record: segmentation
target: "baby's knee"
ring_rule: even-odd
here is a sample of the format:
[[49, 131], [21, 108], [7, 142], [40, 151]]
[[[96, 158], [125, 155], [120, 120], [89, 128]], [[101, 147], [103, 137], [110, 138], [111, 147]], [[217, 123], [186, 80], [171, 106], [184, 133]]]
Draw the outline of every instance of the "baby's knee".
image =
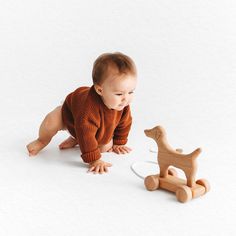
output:
[[99, 146], [100, 152], [104, 153], [102, 152], [107, 152], [112, 148], [113, 144], [113, 138], [110, 142], [104, 145], [101, 145]]

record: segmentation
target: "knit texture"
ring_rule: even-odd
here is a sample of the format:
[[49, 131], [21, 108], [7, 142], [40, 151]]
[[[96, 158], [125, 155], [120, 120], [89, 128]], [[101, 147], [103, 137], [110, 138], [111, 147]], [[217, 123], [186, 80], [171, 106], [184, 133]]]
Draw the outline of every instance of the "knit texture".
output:
[[89, 163], [93, 161], [98, 160], [101, 156], [98, 146], [108, 144], [113, 138], [113, 144], [119, 145], [123, 145], [127, 143], [127, 138], [131, 127], [132, 119], [129, 105], [120, 111], [113, 110], [106, 107], [101, 98], [96, 92], [93, 85], [92, 87], [80, 87], [66, 97], [62, 107], [62, 118], [65, 125], [70, 133], [77, 141], [80, 147], [82, 153], [81, 157], [85, 163]]

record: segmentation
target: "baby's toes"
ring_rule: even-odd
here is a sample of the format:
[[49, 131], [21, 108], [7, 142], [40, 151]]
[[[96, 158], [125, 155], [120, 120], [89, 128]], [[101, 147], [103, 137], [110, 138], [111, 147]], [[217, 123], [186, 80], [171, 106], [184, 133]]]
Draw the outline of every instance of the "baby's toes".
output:
[[30, 150], [29, 153], [30, 158], [32, 156], [34, 156], [38, 153], [34, 150]]
[[30, 145], [27, 145], [28, 152], [29, 156], [35, 156], [37, 153], [35, 149]]

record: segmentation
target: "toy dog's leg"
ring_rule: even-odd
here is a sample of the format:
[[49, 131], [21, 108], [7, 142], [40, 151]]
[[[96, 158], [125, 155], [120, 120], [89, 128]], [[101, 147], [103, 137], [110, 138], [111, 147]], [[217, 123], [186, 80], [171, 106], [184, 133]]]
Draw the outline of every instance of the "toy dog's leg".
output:
[[195, 179], [195, 177], [196, 171], [192, 171], [192, 172], [185, 171], [185, 173], [187, 181], [187, 186], [192, 187], [196, 184]]
[[169, 165], [167, 165], [159, 164], [160, 170], [160, 177], [167, 177], [168, 173], [168, 169]]

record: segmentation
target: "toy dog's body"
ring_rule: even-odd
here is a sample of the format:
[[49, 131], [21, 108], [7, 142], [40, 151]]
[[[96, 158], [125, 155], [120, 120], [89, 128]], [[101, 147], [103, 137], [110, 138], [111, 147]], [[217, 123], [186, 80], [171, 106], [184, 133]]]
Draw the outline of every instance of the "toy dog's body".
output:
[[155, 140], [158, 146], [158, 163], [160, 167], [160, 177], [166, 177], [168, 173], [168, 170], [169, 166], [174, 166], [183, 170], [186, 176], [188, 186], [192, 187], [195, 183], [195, 177], [197, 169], [197, 164], [196, 159], [202, 150], [199, 148], [189, 154], [182, 154], [172, 148], [171, 147], [168, 143], [166, 138], [166, 134], [164, 130], [161, 126], [157, 126], [152, 129], [149, 130], [145, 130], [145, 134], [149, 137]]
[[[146, 177], [145, 182], [146, 188], [149, 190], [153, 190], [159, 187], [175, 192], [179, 201], [184, 202], [190, 199], [201, 195], [208, 191], [210, 187], [209, 184], [206, 180], [198, 180], [196, 183], [195, 179], [197, 168], [197, 164], [196, 159], [201, 152], [201, 149], [199, 148], [189, 154], [182, 154], [178, 149], [174, 150], [167, 142], [165, 130], [161, 126], [157, 126], [152, 129], [144, 131], [147, 136], [155, 140], [158, 146], [158, 162], [160, 169], [160, 175], [150, 176]], [[179, 179], [175, 171], [170, 169], [169, 170], [169, 166], [173, 166], [183, 170], [186, 176], [187, 181]], [[179, 187], [181, 187], [182, 191], [178, 191]], [[182, 194], [183, 190], [186, 193]]]

